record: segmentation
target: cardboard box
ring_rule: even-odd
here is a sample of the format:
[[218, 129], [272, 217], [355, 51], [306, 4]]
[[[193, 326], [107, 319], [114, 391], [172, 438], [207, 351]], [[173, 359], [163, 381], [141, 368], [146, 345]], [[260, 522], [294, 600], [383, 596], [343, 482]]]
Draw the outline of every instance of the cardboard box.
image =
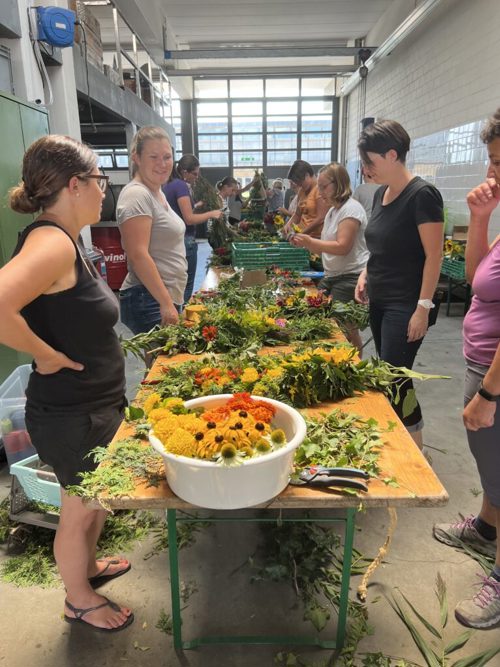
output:
[[255, 270], [244, 270], [240, 280], [240, 287], [244, 288], [249, 287], [266, 284], [267, 278], [266, 270], [262, 269], [257, 269]]
[[468, 230], [468, 226], [462, 226], [456, 225], [453, 227], [452, 234], [452, 240], [457, 241], [467, 241]]

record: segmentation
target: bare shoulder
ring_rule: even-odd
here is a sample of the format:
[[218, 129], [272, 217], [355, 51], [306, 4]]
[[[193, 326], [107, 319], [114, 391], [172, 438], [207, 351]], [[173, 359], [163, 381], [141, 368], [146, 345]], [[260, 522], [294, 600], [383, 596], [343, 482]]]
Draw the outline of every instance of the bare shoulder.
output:
[[76, 255], [76, 250], [71, 238], [64, 231], [57, 227], [51, 226], [43, 226], [32, 230], [27, 237], [23, 246], [19, 254], [24, 256], [28, 255], [33, 258], [37, 256], [43, 256], [45, 261], [54, 261], [65, 264], [74, 262]]

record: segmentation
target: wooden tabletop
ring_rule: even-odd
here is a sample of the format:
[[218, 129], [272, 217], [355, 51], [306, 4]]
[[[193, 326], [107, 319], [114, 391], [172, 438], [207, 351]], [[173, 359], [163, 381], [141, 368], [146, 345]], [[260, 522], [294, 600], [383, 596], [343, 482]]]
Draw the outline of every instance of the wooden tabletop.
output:
[[[339, 408], [348, 413], [356, 414], [363, 418], [375, 418], [383, 430], [391, 422], [397, 422], [393, 431], [382, 435], [384, 444], [379, 461], [381, 472], [380, 478], [368, 481], [369, 491], [356, 496], [346, 495], [336, 491], [289, 486], [276, 498], [261, 506], [272, 509], [299, 508], [341, 508], [357, 506], [362, 502], [365, 507], [396, 506], [437, 506], [447, 504], [448, 495], [438, 478], [401, 423], [384, 395], [378, 392], [369, 391], [351, 398], [336, 402], [324, 403], [318, 407], [302, 410], [303, 414], [313, 416]], [[158, 487], [147, 487], [145, 483], [139, 482], [133, 496], [118, 498], [102, 498], [108, 508], [115, 509], [177, 509], [192, 510], [193, 506], [178, 498], [169, 488], [167, 482], [162, 480]], [[165, 366], [193, 359], [193, 355], [181, 354], [171, 358], [159, 357], [148, 375], [149, 379], [157, 378]], [[134, 427], [124, 422], [115, 436], [115, 441], [134, 435]], [[399, 486], [386, 485], [381, 479], [394, 478]], [[273, 353], [277, 352], [277, 348], [272, 348]]]

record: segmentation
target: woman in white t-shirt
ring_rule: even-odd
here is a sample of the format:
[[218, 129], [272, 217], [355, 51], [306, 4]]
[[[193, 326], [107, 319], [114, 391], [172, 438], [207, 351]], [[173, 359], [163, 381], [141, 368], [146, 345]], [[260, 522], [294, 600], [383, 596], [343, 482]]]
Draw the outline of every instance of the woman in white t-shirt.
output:
[[[369, 256], [364, 237], [367, 220], [365, 211], [359, 202], [353, 199], [348, 171], [339, 163], [330, 163], [321, 169], [318, 175], [318, 188], [320, 195], [331, 207], [326, 214], [320, 240], [305, 234], [294, 234], [290, 242], [297, 247], [303, 247], [314, 253], [321, 253], [325, 275], [317, 287], [335, 299], [344, 302], [354, 301], [354, 292], [359, 275], [365, 267]], [[353, 326], [348, 329], [347, 336], [349, 340], [361, 353], [362, 343], [358, 329]]]
[[120, 308], [122, 321], [135, 334], [148, 331], [157, 324], [163, 325], [176, 324], [184, 299], [184, 292], [187, 280], [187, 265], [184, 241], [185, 223], [170, 207], [161, 188], [168, 180], [173, 168], [173, 154], [168, 136], [162, 128], [146, 126], [140, 129], [133, 139], [131, 150], [131, 158], [133, 165], [133, 179], [122, 189], [117, 204], [117, 219], [120, 229], [123, 247], [127, 255], [128, 273], [120, 289]]

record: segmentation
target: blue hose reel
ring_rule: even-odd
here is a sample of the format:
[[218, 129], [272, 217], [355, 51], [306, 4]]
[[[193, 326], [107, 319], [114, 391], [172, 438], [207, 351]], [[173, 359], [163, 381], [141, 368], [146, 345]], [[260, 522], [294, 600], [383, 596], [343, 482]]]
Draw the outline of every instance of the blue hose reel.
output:
[[73, 11], [54, 6], [52, 7], [36, 7], [38, 32], [38, 41], [42, 41], [56, 47], [62, 48], [72, 46], [74, 42], [74, 31], [76, 15]]

